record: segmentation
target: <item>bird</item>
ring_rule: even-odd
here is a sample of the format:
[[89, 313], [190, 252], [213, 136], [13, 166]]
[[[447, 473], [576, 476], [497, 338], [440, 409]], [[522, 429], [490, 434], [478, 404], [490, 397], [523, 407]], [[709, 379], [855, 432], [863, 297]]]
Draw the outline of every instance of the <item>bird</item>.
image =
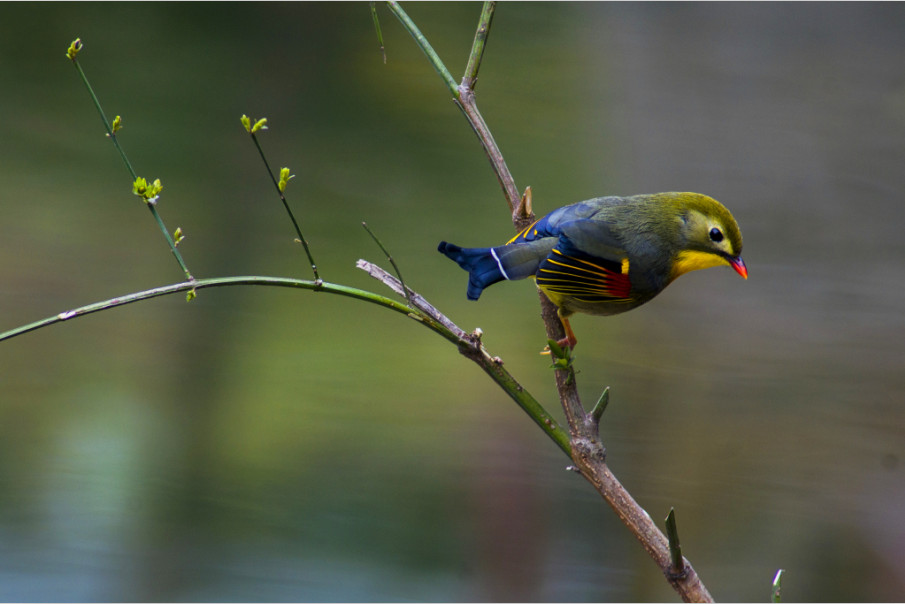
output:
[[577, 341], [568, 319], [574, 313], [609, 316], [627, 312], [651, 300], [678, 277], [690, 271], [727, 265], [746, 280], [749, 272], [741, 256], [743, 237], [736, 221], [725, 205], [706, 195], [689, 192], [664, 192], [627, 196], [605, 196], [579, 202], [556, 209], [521, 231], [504, 244], [496, 247], [464, 248], [441, 240], [437, 249], [469, 273], [467, 299], [477, 301], [485, 288], [500, 281], [531, 278], [556, 307], [566, 335], [556, 344], [574, 349]]

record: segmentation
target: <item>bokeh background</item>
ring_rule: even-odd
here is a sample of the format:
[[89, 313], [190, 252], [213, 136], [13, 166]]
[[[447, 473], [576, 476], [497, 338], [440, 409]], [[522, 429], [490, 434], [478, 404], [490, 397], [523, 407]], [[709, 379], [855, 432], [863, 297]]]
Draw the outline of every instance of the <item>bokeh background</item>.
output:
[[[675, 507], [685, 553], [718, 600], [765, 601], [780, 567], [787, 601], [904, 600], [905, 587], [905, 4], [633, 4], [503, 3], [498, 8], [477, 89], [479, 105], [521, 188], [532, 185], [537, 212], [600, 195], [687, 189], [710, 194], [729, 206], [744, 230], [748, 282], [725, 267], [684, 276], [651, 304], [621, 317], [576, 317], [578, 380], [587, 405], [609, 384], [613, 397], [601, 428], [611, 468], [656, 520]], [[93, 315], [0, 343], [0, 600], [425, 600], [677, 600], [655, 566], [589, 485], [566, 469], [567, 459], [489, 380], [442, 339], [401, 316], [346, 298], [264, 287], [203, 290], [192, 304], [177, 295]], [[107, 112], [125, 118], [120, 139], [139, 173], [166, 185], [158, 208], [169, 226], [187, 233], [181, 249], [195, 276], [258, 275], [309, 277], [305, 259], [238, 116], [267, 117], [272, 128], [260, 137], [272, 163], [297, 174], [288, 191], [324, 279], [381, 292], [382, 286], [354, 268], [355, 259], [385, 260], [359, 224], [366, 220], [393, 253], [407, 281], [464, 328], [482, 327], [487, 347], [544, 403], [559, 415], [532, 283], [495, 285], [476, 304], [465, 301], [466, 275], [434, 249], [441, 238], [467, 246], [503, 242], [512, 234], [505, 202], [479, 144], [434, 71], [392, 15], [379, 9], [389, 62], [382, 62], [367, 4], [74, 4], [0, 5], [0, 329], [7, 329], [92, 302], [181, 280], [181, 273], [132, 185], [64, 51], [77, 35], [86, 43], [80, 59]], [[456, 77], [461, 77], [479, 13], [478, 3], [405, 5]]]

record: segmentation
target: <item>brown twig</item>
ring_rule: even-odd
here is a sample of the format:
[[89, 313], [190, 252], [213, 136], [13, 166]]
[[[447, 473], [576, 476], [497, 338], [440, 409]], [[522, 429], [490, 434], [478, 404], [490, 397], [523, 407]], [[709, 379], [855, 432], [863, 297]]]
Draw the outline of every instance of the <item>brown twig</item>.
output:
[[[713, 602], [712, 597], [686, 559], [683, 574], [673, 574], [668, 541], [650, 517], [631, 496], [612, 473], [606, 463], [604, 447], [599, 439], [599, 416], [585, 411], [580, 399], [574, 372], [569, 363], [555, 371], [557, 389], [569, 428], [571, 444], [571, 457], [579, 473], [592, 484], [636, 537], [664, 574], [668, 581], [686, 602]], [[530, 203], [523, 202], [501, 152], [477, 107], [474, 90], [495, 7], [495, 2], [485, 2], [482, 11], [465, 75], [459, 85], [455, 86], [449, 73], [420, 31], [395, 2], [389, 2], [391, 9], [413, 36], [452, 92], [454, 99], [478, 137], [504, 192], [516, 230], [521, 230], [533, 222], [534, 216], [529, 207]], [[565, 335], [554, 305], [539, 291], [541, 311], [548, 339], [559, 340]]]
[[468, 335], [415, 291], [403, 285], [401, 281], [378, 266], [363, 260], [359, 260], [357, 266], [407, 300], [421, 314], [409, 314], [414, 318], [423, 322], [432, 327], [431, 322], [444, 327], [446, 333], [453, 334], [460, 352], [483, 369], [531, 418], [567, 455], [571, 455], [571, 444], [568, 434], [531, 394], [505, 369], [500, 358], [491, 356], [482, 345], [480, 331]]
[[399, 295], [408, 300], [410, 304], [445, 327], [462, 340], [467, 340], [470, 336], [419, 294], [406, 286], [399, 279], [388, 273], [380, 267], [361, 259], [356, 263], [357, 268], [365, 271], [372, 277], [382, 282]]

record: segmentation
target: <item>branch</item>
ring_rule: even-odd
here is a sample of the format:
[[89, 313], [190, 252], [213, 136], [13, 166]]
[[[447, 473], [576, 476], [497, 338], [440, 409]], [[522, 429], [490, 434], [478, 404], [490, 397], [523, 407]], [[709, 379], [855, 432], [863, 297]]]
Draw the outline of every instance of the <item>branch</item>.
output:
[[397, 18], [413, 38], [453, 95], [457, 95], [457, 88], [454, 79], [424, 35], [417, 26], [399, 5], [398, 2], [386, 2], [390, 10]]
[[496, 2], [485, 2], [483, 6], [478, 26], [472, 48], [461, 85], [463, 87], [474, 90], [476, 83], [478, 72], [482, 59], [490, 29], [495, 8]]
[[450, 320], [415, 291], [405, 286], [401, 281], [378, 266], [361, 259], [356, 264], [357, 268], [365, 271], [372, 277], [382, 282], [399, 295], [407, 299], [410, 304], [426, 315], [442, 325], [457, 337], [459, 341], [469, 340], [469, 335]]
[[[76, 69], [91, 98], [93, 103], [103, 122], [107, 135], [120, 155], [132, 179], [133, 185], [133, 192], [140, 179], [120, 144], [116, 134], [121, 126], [121, 116], [116, 116], [112, 123], [108, 120], [97, 96], [78, 60], [78, 56], [84, 45], [78, 37], [71, 44], [66, 54]], [[173, 238], [166, 227], [156, 207], [157, 201], [156, 195], [151, 199], [145, 198], [146, 204], [169, 246], [172, 253], [187, 279], [192, 280], [193, 278]]]
[[[259, 285], [298, 288], [325, 292], [355, 298], [376, 304], [406, 315], [413, 313], [413, 309], [392, 299], [359, 289], [325, 282], [276, 277], [256, 276], [236, 276], [216, 278], [198, 279], [155, 288], [122, 296], [61, 312], [56, 315], [0, 333], [0, 342], [51, 325], [104, 310], [166, 295], [213, 287], [245, 285]], [[457, 342], [458, 338], [451, 334], [439, 332], [452, 341]]]
[[381, 268], [364, 260], [358, 260], [357, 267], [366, 271], [369, 275], [385, 284], [398, 294], [409, 299], [411, 303], [421, 314], [421, 319], [429, 328], [433, 322], [443, 326], [450, 334], [455, 334], [460, 353], [479, 365], [532, 419], [567, 455], [571, 455], [571, 447], [569, 435], [532, 395], [503, 367], [503, 361], [498, 357], [491, 356], [481, 344], [481, 333], [467, 334], [416, 292], [408, 288], [404, 288], [401, 282]]
[[[580, 400], [574, 371], [570, 362], [556, 365], [555, 381], [569, 428], [571, 444], [570, 455], [577, 469], [598, 491], [640, 542], [684, 601], [712, 601], [712, 597], [689, 563], [685, 559], [681, 575], [673, 573], [668, 540], [610, 471], [605, 461], [605, 450], [599, 439], [599, 420], [603, 410], [598, 407], [590, 413], [586, 412]], [[500, 183], [509, 206], [512, 221], [518, 232], [535, 221], [530, 208], [530, 192], [526, 190], [524, 202], [519, 195], [514, 180], [490, 131], [477, 108], [474, 90], [496, 3], [487, 1], [484, 5], [462, 83], [453, 90], [448, 71], [420, 31], [396, 2], [388, 2], [390, 8], [420, 45], [428, 59], [450, 88], [454, 99], [478, 137]], [[564, 336], [564, 331], [553, 304], [539, 291], [543, 319], [548, 339], [559, 340]]]
[[[417, 321], [456, 345], [461, 353], [481, 367], [575, 463], [575, 469], [592, 484], [641, 543], [685, 601], [713, 601], [691, 566], [673, 546], [674, 558], [670, 558], [670, 544], [648, 515], [614, 477], [605, 462], [605, 450], [598, 435], [604, 400], [590, 413], [586, 413], [580, 399], [571, 362], [556, 364], [555, 381], [569, 427], [568, 434], [532, 395], [506, 371], [500, 358], [491, 356], [482, 345], [480, 332], [467, 334], [418, 294], [381, 268], [361, 260], [357, 265], [407, 299], [406, 304], [367, 291], [326, 282], [272, 277], [230, 277], [195, 280], [191, 276], [154, 207], [156, 196], [145, 199], [189, 281], [151, 289], [76, 308], [0, 334], [1, 341], [47, 326], [103, 310], [161, 296], [211, 287], [242, 285], [262, 285], [297, 288], [346, 296], [380, 305]], [[477, 108], [474, 91], [496, 4], [485, 1], [462, 83], [458, 86], [425, 37], [396, 2], [389, 2], [390, 9], [413, 37], [441, 77], [479, 139], [504, 192], [514, 224], [519, 231], [533, 221], [528, 192], [521, 198], [497, 144]], [[539, 294], [548, 338], [560, 339], [564, 333], [554, 306], [543, 294]], [[115, 128], [109, 124], [75, 57], [82, 46], [77, 40], [67, 53], [88, 88], [116, 148], [122, 151], [115, 137]], [[136, 177], [126, 157], [122, 154], [136, 184], [141, 180]]]
[[284, 193], [289, 181], [294, 177], [288, 167], [281, 167], [279, 181], [275, 176], [257, 137], [256, 132], [268, 129], [266, 118], [259, 119], [253, 125], [250, 118], [243, 114], [240, 119], [242, 124], [250, 136], [264, 165], [265, 169], [273, 184], [284, 208], [297, 234], [297, 240], [303, 247], [310, 264], [314, 277], [316, 281], [320, 279], [315, 261], [297, 220], [289, 205]]
[[771, 602], [774, 604], [779, 604], [782, 600], [782, 586], [781, 584], [784, 573], [784, 569], [779, 569], [775, 575], [772, 585], [771, 596]]
[[460, 353], [478, 364], [531, 418], [566, 454], [570, 455], [571, 447], [568, 434], [531, 394], [503, 367], [502, 360], [489, 354], [481, 343], [479, 334], [468, 334], [413, 290], [403, 287], [399, 280], [379, 267], [360, 259], [356, 265], [410, 301], [411, 306], [369, 291], [322, 281], [260, 276], [244, 276], [198, 279], [159, 287], [114, 298], [61, 312], [56, 315], [0, 333], [0, 342], [45, 327], [94, 313], [158, 297], [205, 288], [248, 285], [288, 287], [345, 296], [373, 303], [411, 318], [458, 346]]
[[[493, 137], [476, 106], [473, 87], [476, 81], [496, 2], [485, 2], [462, 84], [456, 85], [449, 71], [420, 30], [398, 3], [399, 2], [387, 2], [388, 7], [415, 40], [430, 63], [441, 77], [453, 96], [453, 100], [462, 111], [481, 143], [502, 188], [515, 222], [520, 197], [511, 174]], [[519, 218], [516, 224], [518, 230], [533, 222], [533, 218]]]

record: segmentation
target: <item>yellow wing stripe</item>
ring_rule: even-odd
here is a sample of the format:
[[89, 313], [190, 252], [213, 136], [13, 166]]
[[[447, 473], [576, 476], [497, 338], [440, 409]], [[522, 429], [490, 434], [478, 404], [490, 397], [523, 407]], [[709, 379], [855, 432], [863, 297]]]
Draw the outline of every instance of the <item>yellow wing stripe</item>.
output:
[[[591, 273], [600, 275], [607, 279], [609, 278], [609, 272], [592, 262], [578, 258], [572, 257], [567, 257], [574, 262], [578, 262], [594, 268], [595, 270], [588, 269], [583, 267], [570, 265], [565, 263], [550, 259], [549, 260], [550, 263]], [[627, 259], [625, 259], [622, 270], [622, 274], [627, 274]], [[562, 252], [554, 248], [552, 252], [557, 254], [563, 256]]]
[[563, 254], [559, 249], [552, 250], [558, 257], [549, 256], [542, 264], [536, 276], [537, 283], [544, 290], [554, 293], [559, 298], [571, 297], [584, 302], [604, 302], [629, 300], [631, 286], [627, 274], [627, 262], [612, 263], [619, 267], [617, 272], [600, 265], [590, 259], [579, 258]]
[[[532, 230], [536, 226], [539, 220], [533, 223], [521, 231], [508, 241], [507, 241], [505, 245], [511, 244], [517, 241], [518, 239], [526, 237], [528, 232]], [[538, 235], [536, 229], [533, 234], [534, 236]]]
[[541, 268], [538, 272], [553, 275], [562, 275], [566, 282], [574, 282], [576, 279], [591, 283], [596, 282], [606, 286], [612, 282], [612, 278], [604, 273], [595, 272], [579, 267], [570, 267], [567, 265], [559, 263], [553, 261], [549, 261], [551, 264], [582, 271], [587, 273], [592, 276], [583, 278], [579, 275], [571, 274], [570, 273], [549, 268]]

